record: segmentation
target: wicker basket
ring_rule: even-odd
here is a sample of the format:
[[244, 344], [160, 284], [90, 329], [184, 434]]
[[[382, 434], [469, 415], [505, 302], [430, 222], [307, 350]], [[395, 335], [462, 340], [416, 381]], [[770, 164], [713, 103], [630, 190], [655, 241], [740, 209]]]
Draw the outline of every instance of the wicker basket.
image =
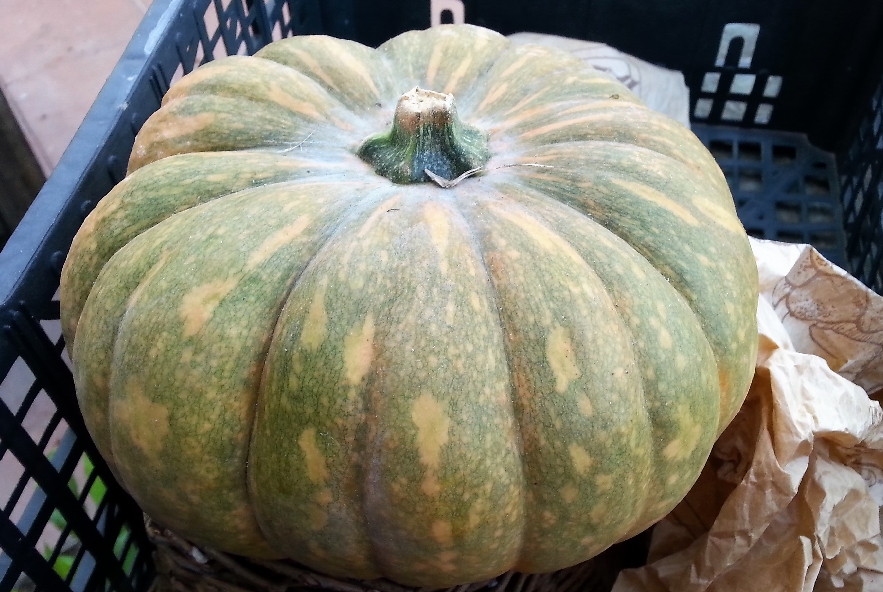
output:
[[[144, 518], [149, 539], [156, 545], [155, 558], [157, 577], [151, 592], [292, 592], [321, 591], [344, 592], [429, 592], [430, 589], [406, 587], [384, 579], [367, 581], [336, 578], [322, 574], [290, 561], [254, 561], [196, 546], [159, 525], [149, 518]], [[646, 533], [631, 540], [613, 547], [593, 559], [569, 568], [546, 574], [527, 574], [508, 572], [492, 580], [447, 588], [443, 592], [609, 592], [620, 570], [642, 564], [650, 535]]]

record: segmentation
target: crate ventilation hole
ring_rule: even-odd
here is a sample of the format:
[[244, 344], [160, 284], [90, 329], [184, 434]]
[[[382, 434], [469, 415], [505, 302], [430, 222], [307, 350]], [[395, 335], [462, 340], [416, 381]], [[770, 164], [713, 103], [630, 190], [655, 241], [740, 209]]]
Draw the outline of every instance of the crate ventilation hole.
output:
[[[783, 80], [782, 76], [739, 72], [728, 75], [735, 68], [726, 65], [727, 57], [734, 42], [741, 40], [742, 46], [737, 65], [737, 70], [750, 70], [760, 30], [760, 25], [753, 23], [730, 23], [724, 26], [714, 67], [719, 71], [705, 72], [699, 93], [714, 96], [697, 98], [692, 116], [697, 120], [708, 120], [712, 118], [716, 105], [715, 99], [724, 101], [719, 117], [724, 122], [738, 123], [750, 118], [748, 97], [753, 94], [758, 83], [763, 83], [762, 98], [753, 115], [753, 123], [759, 125], [769, 125], [773, 111], [773, 104], [762, 99], [773, 100], [780, 94]], [[726, 83], [729, 79], [729, 88], [725, 95], [721, 90], [722, 79]]]
[[436, 27], [442, 24], [465, 24], [465, 7], [462, 0], [430, 0], [431, 27]]

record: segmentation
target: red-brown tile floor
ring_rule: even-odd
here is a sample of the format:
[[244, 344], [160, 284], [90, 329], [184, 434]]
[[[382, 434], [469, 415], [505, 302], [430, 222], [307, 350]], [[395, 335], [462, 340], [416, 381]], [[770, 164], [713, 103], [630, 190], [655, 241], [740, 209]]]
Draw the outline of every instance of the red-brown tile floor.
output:
[[152, 0], [31, 0], [24, 2], [13, 0], [0, 0], [0, 83], [47, 174], [54, 168], [150, 4]]

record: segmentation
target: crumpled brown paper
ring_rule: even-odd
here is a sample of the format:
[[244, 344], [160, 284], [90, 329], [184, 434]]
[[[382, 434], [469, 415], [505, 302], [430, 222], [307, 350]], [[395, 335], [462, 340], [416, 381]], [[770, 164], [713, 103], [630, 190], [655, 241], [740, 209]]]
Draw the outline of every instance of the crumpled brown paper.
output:
[[762, 285], [758, 313], [760, 347], [755, 378], [743, 407], [716, 444], [699, 479], [684, 501], [655, 527], [647, 566], [621, 572], [613, 592], [783, 591], [883, 591], [883, 539], [881, 533], [883, 498], [883, 410], [867, 393], [883, 389], [883, 299], [827, 261], [811, 247], [752, 240]]

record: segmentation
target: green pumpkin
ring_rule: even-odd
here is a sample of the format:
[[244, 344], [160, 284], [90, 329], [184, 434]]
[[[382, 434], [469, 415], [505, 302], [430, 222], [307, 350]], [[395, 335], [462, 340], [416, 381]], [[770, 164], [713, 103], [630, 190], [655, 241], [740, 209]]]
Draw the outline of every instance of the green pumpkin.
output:
[[716, 438], [738, 410], [752, 377], [756, 350], [756, 267], [724, 178], [710, 154], [687, 129], [645, 108], [629, 91], [561, 51], [512, 44], [494, 32], [471, 26], [447, 26], [398, 36], [376, 49], [327, 37], [297, 37], [273, 43], [253, 57], [230, 57], [205, 65], [175, 84], [137, 137], [126, 178], [98, 204], [76, 237], [62, 275], [62, 319], [83, 415], [98, 447], [122, 483], [150, 516], [191, 540], [225, 551], [258, 558], [288, 557], [329, 574], [439, 587], [490, 578], [510, 569], [540, 573], [576, 564], [654, 523], [680, 501], [697, 477]]

